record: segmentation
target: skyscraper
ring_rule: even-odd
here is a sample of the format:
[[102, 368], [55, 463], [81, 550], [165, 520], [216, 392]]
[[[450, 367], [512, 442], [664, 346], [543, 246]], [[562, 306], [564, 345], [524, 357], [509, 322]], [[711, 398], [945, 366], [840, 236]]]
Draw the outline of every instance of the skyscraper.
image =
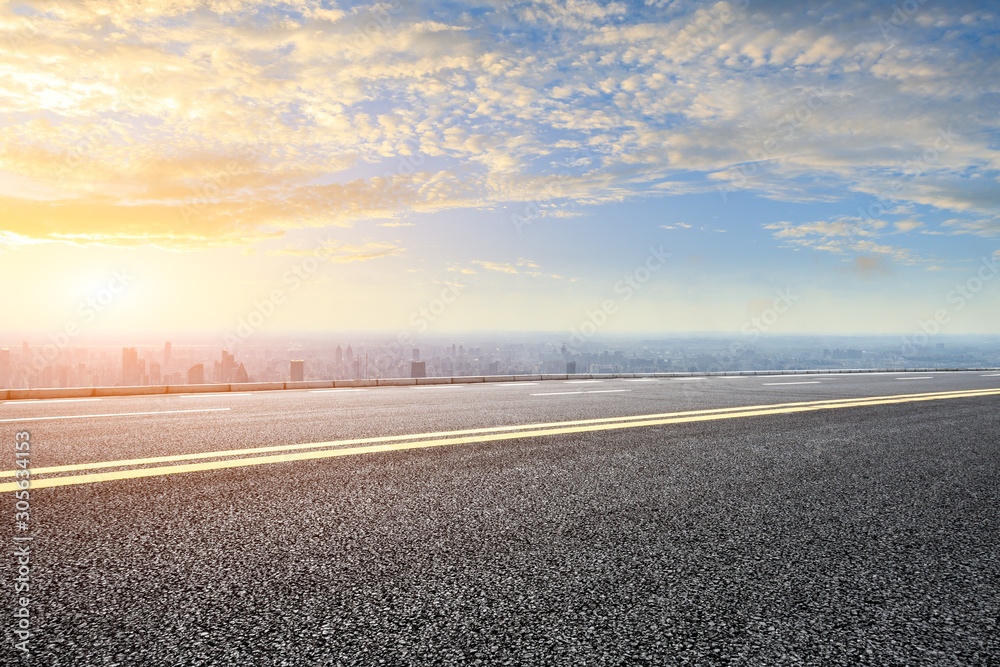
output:
[[290, 360], [290, 377], [292, 382], [300, 382], [304, 380], [304, 360]]
[[335, 351], [335, 358], [334, 356], [335, 363], [339, 366], [343, 361], [344, 356], [343, 351], [340, 345], [338, 345]]
[[187, 373], [187, 384], [204, 384], [204, 365], [199, 363], [190, 368]]
[[233, 354], [229, 354], [226, 350], [222, 350], [221, 365], [221, 382], [227, 383], [233, 381], [233, 376], [236, 370], [236, 366]]
[[123, 348], [122, 359], [122, 386], [139, 386], [140, 376], [137, 351], [133, 348]]
[[172, 351], [172, 345], [169, 341], [164, 343], [163, 365], [163, 370], [168, 371], [171, 363]]
[[10, 358], [10, 352], [8, 348], [2, 348], [0, 351], [0, 388], [9, 388], [10, 386], [11, 365]]

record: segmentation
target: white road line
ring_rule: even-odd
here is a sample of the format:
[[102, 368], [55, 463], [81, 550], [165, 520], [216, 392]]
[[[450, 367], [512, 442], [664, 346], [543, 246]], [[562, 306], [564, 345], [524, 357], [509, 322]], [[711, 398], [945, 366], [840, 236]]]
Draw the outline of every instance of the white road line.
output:
[[630, 392], [632, 390], [624, 389], [618, 389], [616, 390], [587, 390], [581, 391], [559, 392], [533, 393], [531, 396], [542, 396], [558, 395], [579, 394], [606, 393]]
[[14, 400], [5, 402], [4, 404], [25, 404], [44, 403], [48, 404], [53, 403], [80, 402], [99, 401], [103, 399], [99, 398], [77, 398], [75, 399], [38, 399]]
[[1000, 373], [992, 373], [994, 374], [990, 374], [980, 375], [980, 377], [995, 377], [1000, 376]]
[[150, 415], [186, 413], [208, 412], [219, 411], [228, 411], [232, 408], [213, 408], [209, 409], [194, 409], [184, 410], [162, 411], [139, 412], [84, 415], [50, 416], [52, 417], [36, 417], [16, 419], [1, 419], [0, 423], [5, 422], [14, 422], [37, 421], [69, 419], [78, 419], [110, 417]]
[[786, 385], [791, 385], [814, 384], [819, 384], [821, 381], [805, 381], [801, 382], [784, 382], [766, 383], [762, 383], [763, 386]]
[[533, 386], [539, 384], [536, 382], [500, 382], [496, 383], [488, 383], [493, 386], [500, 387], [523, 386]]
[[178, 394], [177, 397], [182, 398], [203, 398], [214, 397], [222, 395], [227, 396], [237, 396], [252, 397], [253, 392], [236, 392], [232, 393], [228, 392], [210, 392], [208, 393], [186, 394]]
[[751, 376], [720, 376], [722, 380], [723, 379], [744, 379]]
[[564, 383], [569, 384], [595, 383], [600, 383], [604, 380], [589, 379], [584, 380], [580, 380], [564, 381]]
[[458, 388], [462, 388], [464, 384], [438, 384], [434, 385], [415, 385], [414, 388], [431, 389], [436, 389], [447, 388], [451, 389]]
[[697, 381], [704, 380], [707, 378], [703, 377], [682, 377], [678, 378], [672, 378], [673, 380], [682, 381]]
[[353, 388], [346, 388], [342, 389], [325, 389], [309, 390], [309, 393], [325, 393], [348, 392], [356, 392], [365, 391], [365, 389]]
[[622, 381], [643, 382], [656, 382], [659, 381], [655, 378], [623, 378]]
[[900, 380], [914, 380], [933, 379], [933, 376], [919, 376], [915, 377], [897, 377], [893, 379]]

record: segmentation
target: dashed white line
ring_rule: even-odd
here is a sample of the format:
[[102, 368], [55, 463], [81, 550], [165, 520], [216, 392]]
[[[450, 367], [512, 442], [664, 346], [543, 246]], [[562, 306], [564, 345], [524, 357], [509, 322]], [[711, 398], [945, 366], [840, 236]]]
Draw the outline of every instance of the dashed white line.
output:
[[523, 386], [533, 386], [539, 384], [536, 382], [502, 382], [498, 383], [489, 383], [493, 386], [500, 387]]
[[916, 380], [933, 379], [933, 376], [919, 376], [915, 377], [897, 377], [893, 379], [900, 380]]
[[707, 379], [704, 377], [680, 377], [678, 378], [672, 378], [673, 380], [682, 381], [699, 381]]
[[38, 399], [14, 400], [5, 402], [4, 404], [25, 404], [44, 403], [48, 404], [53, 403], [81, 402], [98, 401], [103, 400], [100, 398], [76, 398], [74, 399]]
[[448, 389], [462, 388], [464, 384], [435, 384], [433, 385], [416, 385], [415, 388], [430, 389], [435, 389], [450, 388]]
[[1000, 373], [992, 373], [994, 374], [990, 374], [980, 375], [980, 377], [996, 377], [1000, 376]]
[[353, 388], [346, 388], [342, 389], [325, 389], [309, 390], [309, 393], [325, 393], [348, 392], [357, 392], [366, 391], [365, 389]]
[[784, 382], [766, 383], [762, 383], [763, 386], [786, 385], [791, 385], [814, 384], [819, 384], [821, 381], [804, 381], [800, 382]]
[[659, 381], [655, 378], [623, 378], [622, 381], [641, 382], [656, 382]]
[[222, 396], [238, 396], [251, 397], [254, 392], [240, 392], [236, 393], [224, 392], [208, 392], [210, 393], [186, 394], [178, 394], [177, 397], [182, 398], [204, 398]]
[[590, 379], [584, 380], [578, 380], [566, 381], [563, 383], [570, 384], [594, 383], [599, 383], [603, 382], [602, 380]]
[[169, 414], [188, 413], [223, 411], [228, 411], [232, 408], [212, 408], [210, 409], [197, 409], [162, 411], [155, 411], [124, 413], [96, 414], [90, 415], [74, 415], [26, 418], [16, 419], [2, 419], [0, 422], [14, 422], [37, 421], [69, 419], [99, 418], [104, 417], [112, 417]]
[[617, 389], [615, 390], [587, 390], [581, 391], [559, 392], [533, 393], [531, 396], [545, 396], [558, 395], [579, 394], [608, 393], [629, 392], [632, 390], [626, 389]]

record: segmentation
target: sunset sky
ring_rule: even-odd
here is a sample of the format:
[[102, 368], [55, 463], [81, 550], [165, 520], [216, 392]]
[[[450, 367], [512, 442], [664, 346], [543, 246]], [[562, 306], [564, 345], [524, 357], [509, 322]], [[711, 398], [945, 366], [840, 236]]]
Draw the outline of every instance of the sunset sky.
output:
[[[266, 310], [261, 330], [413, 330], [421, 308], [435, 308], [430, 330], [572, 330], [609, 299], [616, 304], [605, 331], [737, 331], [789, 289], [796, 298], [770, 329], [775, 332], [905, 333], [945, 309], [948, 333], [1000, 333], [1000, 17], [993, 2], [718, 2], [393, 2], [374, 4], [168, 0], [3, 2], [0, 12], [0, 330], [50, 332], [75, 323], [88, 335], [150, 331], [230, 331], [257, 309]], [[649, 271], [651, 253], [669, 256], [658, 269]]]

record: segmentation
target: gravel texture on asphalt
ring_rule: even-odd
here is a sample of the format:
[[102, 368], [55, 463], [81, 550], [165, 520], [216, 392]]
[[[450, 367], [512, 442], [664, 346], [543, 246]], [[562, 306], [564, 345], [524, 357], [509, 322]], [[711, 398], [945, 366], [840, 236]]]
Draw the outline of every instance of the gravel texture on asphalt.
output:
[[[533, 438], [38, 490], [33, 495], [33, 664], [56, 665], [642, 665], [988, 665], [1000, 663], [1000, 430], [993, 396]], [[472, 405], [456, 390], [433, 397], [455, 414], [472, 408], [503, 423], [506, 398]], [[133, 423], [109, 427], [108, 442], [139, 427]], [[41, 450], [45, 432], [40, 425], [32, 438]], [[372, 423], [354, 427], [360, 432], [380, 432]], [[6, 581], [13, 570], [9, 556], [3, 564]]]

